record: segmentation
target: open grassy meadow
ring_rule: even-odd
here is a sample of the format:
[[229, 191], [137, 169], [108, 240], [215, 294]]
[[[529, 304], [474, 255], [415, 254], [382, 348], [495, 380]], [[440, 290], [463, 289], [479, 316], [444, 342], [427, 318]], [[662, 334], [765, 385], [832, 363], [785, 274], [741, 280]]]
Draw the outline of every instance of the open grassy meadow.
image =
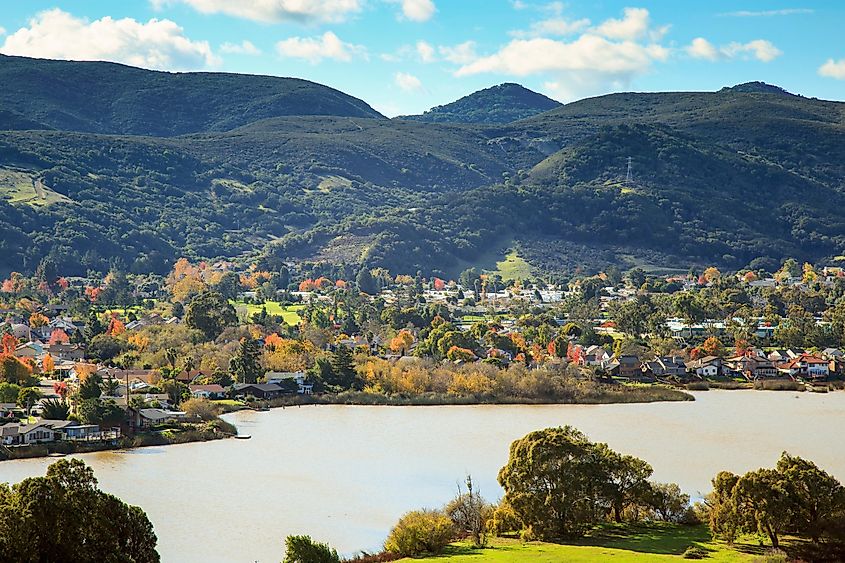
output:
[[703, 560], [717, 563], [750, 562], [766, 553], [766, 547], [761, 547], [752, 539], [738, 542], [732, 546], [711, 539], [709, 532], [705, 526], [682, 526], [667, 524], [605, 526], [585, 538], [565, 544], [538, 542], [523, 542], [517, 539], [494, 538], [486, 549], [475, 549], [464, 543], [452, 544], [443, 554], [426, 559], [433, 561], [447, 561], [451, 563], [538, 563], [614, 561], [618, 563], [683, 560], [682, 554], [689, 546], [697, 546], [707, 551], [709, 555]]
[[274, 301], [268, 301], [262, 304], [248, 303], [241, 301], [233, 301], [232, 303], [236, 310], [239, 316], [247, 318], [254, 314], [260, 312], [263, 306], [269, 315], [281, 315], [285, 323], [289, 325], [297, 325], [302, 321], [299, 312], [306, 306], [299, 304], [283, 306], [281, 303]]

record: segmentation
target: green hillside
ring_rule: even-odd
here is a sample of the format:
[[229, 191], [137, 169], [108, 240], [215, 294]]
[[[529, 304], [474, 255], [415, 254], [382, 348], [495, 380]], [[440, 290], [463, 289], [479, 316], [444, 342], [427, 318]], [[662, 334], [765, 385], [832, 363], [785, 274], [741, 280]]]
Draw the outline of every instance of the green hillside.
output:
[[505, 83], [475, 92], [451, 103], [435, 107], [420, 115], [403, 116], [397, 119], [435, 122], [474, 123], [507, 123], [530, 117], [560, 107], [560, 103], [545, 96], [514, 83]]
[[219, 73], [175, 73], [144, 70], [114, 63], [96, 62], [58, 61], [0, 55], [0, 81], [4, 86], [0, 91], [0, 130], [47, 129], [113, 134], [167, 136], [206, 131], [226, 131], [261, 119], [289, 115], [329, 115], [379, 118], [383, 117], [364, 102], [336, 90], [301, 79]]
[[[277, 268], [284, 260], [315, 260], [450, 275], [473, 263], [488, 269], [518, 248], [521, 273], [603, 268], [610, 264], [686, 269], [691, 263], [770, 267], [787, 256], [814, 261], [845, 253], [845, 223], [837, 212], [845, 194], [845, 104], [805, 98], [756, 82], [714, 92], [610, 95], [582, 100], [512, 123], [440, 123], [384, 119], [359, 100], [306, 81], [234, 75], [157, 73], [108, 63], [78, 63], [2, 57], [0, 75], [14, 67], [19, 86], [0, 91], [0, 119], [25, 111], [26, 118], [3, 121], [10, 130], [0, 135], [0, 273], [31, 270], [50, 253], [68, 275], [106, 267], [116, 257], [134, 272], [166, 271], [175, 258], [251, 257]], [[170, 99], [150, 121], [143, 85], [156, 85]], [[33, 85], [62, 79], [78, 87], [33, 95]], [[122, 74], [135, 88], [103, 88], [103, 79]], [[62, 130], [21, 130], [33, 121]], [[34, 178], [43, 181], [44, 199], [34, 198]], [[186, 104], [204, 107], [203, 112], [180, 113]], [[625, 182], [627, 158], [632, 160], [633, 181]], [[282, 104], [272, 110], [263, 101], [269, 96]], [[232, 97], [235, 86], [253, 94]], [[144, 126], [151, 135], [130, 135]], [[84, 101], [70, 91], [88, 93]], [[294, 84], [306, 89], [294, 96]]]

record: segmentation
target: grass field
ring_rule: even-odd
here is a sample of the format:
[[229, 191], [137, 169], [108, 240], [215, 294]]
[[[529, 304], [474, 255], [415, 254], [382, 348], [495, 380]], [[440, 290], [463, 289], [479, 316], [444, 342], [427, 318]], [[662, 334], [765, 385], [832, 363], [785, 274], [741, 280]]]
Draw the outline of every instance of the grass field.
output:
[[26, 204], [36, 206], [42, 206], [62, 202], [70, 202], [71, 200], [64, 196], [44, 186], [44, 197], [40, 197], [36, 192], [31, 175], [21, 172], [5, 169], [0, 169], [0, 199], [4, 199], [13, 204]]
[[518, 251], [514, 249], [510, 249], [503, 260], [496, 262], [497, 269], [490, 274], [497, 274], [501, 276], [503, 280], [528, 279], [532, 277], [532, 270], [531, 265], [518, 255]]
[[540, 542], [525, 542], [515, 539], [494, 538], [486, 549], [476, 549], [461, 543], [450, 545], [443, 554], [426, 559], [433, 561], [447, 561], [451, 563], [489, 563], [522, 562], [537, 563], [614, 561], [618, 563], [683, 560], [682, 555], [687, 548], [694, 545], [705, 549], [709, 554], [705, 561], [720, 563], [747, 562], [765, 554], [766, 549], [750, 541], [737, 543], [732, 546], [711, 540], [709, 532], [705, 526], [682, 526], [662, 524], [627, 526], [608, 525], [586, 538], [566, 545]]
[[239, 315], [249, 317], [253, 314], [261, 311], [264, 306], [269, 315], [281, 315], [285, 323], [289, 325], [296, 325], [301, 322], [301, 318], [298, 312], [304, 309], [305, 305], [292, 305], [282, 306], [279, 302], [269, 301], [263, 304], [245, 303], [241, 301], [233, 301], [232, 303]]

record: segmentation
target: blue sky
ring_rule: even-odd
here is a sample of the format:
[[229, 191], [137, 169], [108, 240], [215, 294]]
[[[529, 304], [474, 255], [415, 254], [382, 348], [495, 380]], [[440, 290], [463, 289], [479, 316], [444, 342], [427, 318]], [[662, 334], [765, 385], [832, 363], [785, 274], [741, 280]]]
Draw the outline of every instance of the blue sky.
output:
[[30, 0], [24, 1], [0, 0], [0, 49], [2, 53], [51, 58], [109, 60], [163, 70], [208, 70], [301, 77], [326, 84], [364, 99], [386, 115], [417, 113], [482, 88], [507, 81], [516, 82], [565, 102], [616, 91], [713, 90], [740, 82], [762, 80], [807, 96], [845, 101], [845, 3], [837, 0], [799, 2], [687, 0], [622, 1], [608, 0], [549, 2], [526, 0], [255, 0]]

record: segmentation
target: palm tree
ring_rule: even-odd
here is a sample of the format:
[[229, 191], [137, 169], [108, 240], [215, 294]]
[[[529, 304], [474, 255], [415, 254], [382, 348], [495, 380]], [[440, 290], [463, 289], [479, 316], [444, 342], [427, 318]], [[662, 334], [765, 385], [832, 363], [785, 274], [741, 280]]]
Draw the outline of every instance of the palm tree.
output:
[[70, 414], [70, 406], [62, 399], [53, 398], [42, 401], [42, 405], [43, 407], [41, 415], [43, 418], [51, 420], [67, 420]]

